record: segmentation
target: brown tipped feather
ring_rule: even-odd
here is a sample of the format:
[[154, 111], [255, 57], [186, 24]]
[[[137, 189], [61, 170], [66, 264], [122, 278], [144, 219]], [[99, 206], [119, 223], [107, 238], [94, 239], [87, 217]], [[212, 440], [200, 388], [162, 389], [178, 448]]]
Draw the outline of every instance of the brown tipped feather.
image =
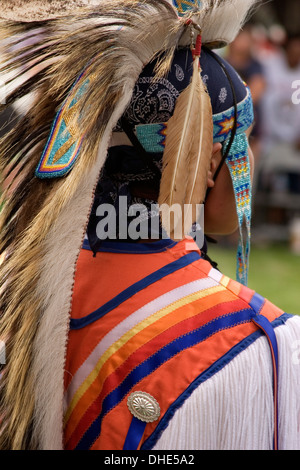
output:
[[[199, 66], [199, 58], [195, 58], [193, 66], [193, 75], [190, 85], [183, 91], [178, 99], [173, 116], [168, 123], [166, 143], [163, 159], [163, 168], [160, 191], [159, 202], [164, 227], [172, 238], [184, 237], [189, 231], [196, 218], [195, 212], [191, 221], [188, 216], [195, 205], [202, 203], [207, 187], [207, 174], [211, 157], [213, 139], [212, 112], [210, 99], [205, 89], [201, 76]], [[190, 205], [190, 209], [183, 218], [185, 204]], [[174, 206], [174, 219], [170, 221], [170, 215]]]

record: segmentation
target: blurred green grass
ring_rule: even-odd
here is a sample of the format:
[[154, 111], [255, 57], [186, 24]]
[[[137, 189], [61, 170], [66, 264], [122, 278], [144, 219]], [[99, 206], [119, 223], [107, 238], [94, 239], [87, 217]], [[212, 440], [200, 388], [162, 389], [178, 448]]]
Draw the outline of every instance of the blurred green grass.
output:
[[[278, 244], [263, 246], [256, 246], [252, 244], [251, 248], [249, 272], [248, 287], [254, 290], [271, 301], [286, 312], [300, 315], [300, 256], [294, 255], [286, 244]], [[211, 259], [218, 263], [218, 267], [222, 273], [236, 280], [236, 251], [235, 247], [210, 244], [208, 253]]]

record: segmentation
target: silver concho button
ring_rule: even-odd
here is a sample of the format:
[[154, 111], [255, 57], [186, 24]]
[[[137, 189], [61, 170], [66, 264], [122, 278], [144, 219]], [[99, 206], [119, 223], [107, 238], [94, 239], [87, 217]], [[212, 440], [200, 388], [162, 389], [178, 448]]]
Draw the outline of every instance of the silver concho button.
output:
[[130, 411], [135, 417], [144, 422], [150, 423], [155, 421], [159, 418], [160, 414], [160, 408], [158, 403], [155, 398], [145, 392], [138, 391], [134, 392], [128, 397], [127, 404]]

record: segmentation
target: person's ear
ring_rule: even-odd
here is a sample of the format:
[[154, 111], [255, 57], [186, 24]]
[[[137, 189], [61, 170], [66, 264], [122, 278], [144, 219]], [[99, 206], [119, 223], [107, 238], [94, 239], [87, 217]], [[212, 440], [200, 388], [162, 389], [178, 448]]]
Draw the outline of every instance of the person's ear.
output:
[[217, 143], [213, 145], [212, 155], [210, 167], [208, 174], [207, 184], [208, 188], [212, 188], [214, 187], [214, 183], [213, 176], [217, 168], [220, 161], [221, 155], [220, 150], [221, 152], [222, 146], [220, 143]]
[[211, 162], [211, 172], [214, 174], [220, 162], [222, 157], [221, 152], [222, 147], [221, 143], [214, 143], [213, 146]]

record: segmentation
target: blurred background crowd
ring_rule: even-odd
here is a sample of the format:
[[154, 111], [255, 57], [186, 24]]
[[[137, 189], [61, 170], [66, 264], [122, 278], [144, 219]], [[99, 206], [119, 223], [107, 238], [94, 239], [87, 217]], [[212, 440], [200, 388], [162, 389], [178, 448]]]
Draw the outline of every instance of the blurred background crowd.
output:
[[[284, 309], [300, 314], [299, 306], [300, 252], [300, 0], [260, 0], [254, 14], [233, 43], [218, 52], [230, 62], [248, 85], [252, 93], [255, 110], [255, 124], [251, 138], [251, 145], [255, 156], [256, 164], [253, 192], [252, 260], [250, 264], [250, 286], [259, 291]], [[236, 244], [238, 233], [219, 241], [218, 246], [211, 249], [228, 275], [235, 276], [233, 264], [235, 258], [230, 251]], [[0, 136], [14, 125], [14, 121], [26, 108], [26, 101], [19, 103], [17, 108], [8, 109], [0, 115]], [[276, 277], [271, 277], [272, 270]]]

